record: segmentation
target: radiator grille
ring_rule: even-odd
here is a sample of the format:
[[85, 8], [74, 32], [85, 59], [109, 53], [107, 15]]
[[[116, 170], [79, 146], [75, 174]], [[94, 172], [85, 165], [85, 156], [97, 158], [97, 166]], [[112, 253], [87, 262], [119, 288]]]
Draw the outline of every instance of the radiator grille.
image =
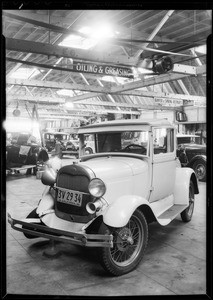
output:
[[63, 173], [58, 177], [58, 181], [57, 185], [60, 187], [67, 188], [65, 189], [70, 189], [87, 193], [89, 193], [88, 188], [89, 183], [90, 181], [88, 177], [80, 175], [76, 175], [64, 174]]
[[70, 204], [57, 201], [57, 189], [56, 192], [55, 205], [56, 211], [56, 215], [61, 218], [70, 221], [85, 223], [89, 222], [94, 216], [88, 213], [86, 209], [87, 203], [92, 201], [92, 198], [88, 191], [88, 187], [91, 177], [84, 171], [86, 170], [77, 169], [77, 172], [73, 172], [74, 166], [71, 165], [69, 169], [65, 168], [64, 170], [60, 170], [57, 177], [57, 186], [63, 188], [70, 190], [77, 191], [85, 193], [82, 199], [82, 203], [81, 207]]

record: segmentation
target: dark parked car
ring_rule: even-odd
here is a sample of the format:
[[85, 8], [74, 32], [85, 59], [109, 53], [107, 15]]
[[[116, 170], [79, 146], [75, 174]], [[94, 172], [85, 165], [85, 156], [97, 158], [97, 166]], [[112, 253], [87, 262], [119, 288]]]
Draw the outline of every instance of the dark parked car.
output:
[[9, 170], [13, 168], [18, 168], [22, 167], [26, 165], [35, 165], [36, 167], [33, 168], [34, 174], [36, 173], [37, 166], [40, 165], [48, 161], [49, 157], [47, 152], [45, 148], [44, 148], [37, 142], [36, 138], [29, 133], [8, 133], [6, 148], [6, 166], [7, 170]]
[[50, 151], [54, 150], [56, 142], [56, 138], [64, 147], [69, 143], [70, 138], [70, 134], [65, 132], [45, 132], [43, 136], [44, 138], [45, 147], [46, 147], [49, 152], [52, 152]]
[[182, 167], [191, 167], [195, 172], [199, 181], [206, 181], [206, 145], [202, 145], [198, 143], [200, 137], [196, 135], [184, 134], [177, 134], [177, 155], [181, 163]]

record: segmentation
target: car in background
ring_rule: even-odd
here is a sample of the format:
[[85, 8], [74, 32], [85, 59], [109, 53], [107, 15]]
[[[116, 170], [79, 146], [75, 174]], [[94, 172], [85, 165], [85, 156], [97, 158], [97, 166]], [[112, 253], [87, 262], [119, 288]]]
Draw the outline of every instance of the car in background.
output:
[[62, 156], [65, 155], [72, 155], [76, 157], [77, 159], [79, 156], [79, 143], [78, 139], [69, 139], [67, 142], [61, 141], [61, 146]]
[[206, 145], [203, 145], [199, 143], [200, 138], [198, 135], [188, 134], [177, 134], [177, 156], [179, 159], [182, 167], [190, 167], [194, 170], [199, 181], [205, 182], [206, 180]]
[[48, 161], [49, 157], [47, 152], [45, 148], [41, 146], [41, 144], [31, 133], [27, 132], [15, 132], [11, 133], [7, 132], [6, 149], [6, 169], [9, 170], [29, 165], [34, 165], [33, 171], [35, 176], [38, 166], [43, 164]]
[[50, 151], [54, 150], [56, 142], [56, 138], [60, 142], [63, 147], [66, 148], [66, 145], [69, 143], [70, 139], [70, 134], [65, 132], [45, 132], [43, 135], [45, 147], [47, 148], [48, 152], [52, 152]]
[[[79, 142], [78, 138], [71, 138], [72, 135], [70, 133], [62, 132], [45, 132], [43, 136], [44, 137], [45, 147], [47, 148], [48, 152], [50, 152], [54, 151], [56, 143], [56, 139], [60, 142], [61, 146], [61, 157], [64, 155], [72, 155], [76, 157], [77, 159], [79, 156]], [[87, 141], [85, 146], [85, 150], [86, 154], [91, 154], [95, 151], [94, 150], [90, 144], [90, 141]]]
[[53, 154], [55, 147], [56, 143], [56, 139], [59, 143], [60, 142], [61, 153], [61, 157], [64, 155], [72, 155], [78, 158], [79, 154], [78, 152], [79, 148], [79, 144], [78, 139], [71, 139], [71, 134], [66, 132], [45, 132], [43, 135], [45, 146], [47, 148], [48, 152], [52, 152]]

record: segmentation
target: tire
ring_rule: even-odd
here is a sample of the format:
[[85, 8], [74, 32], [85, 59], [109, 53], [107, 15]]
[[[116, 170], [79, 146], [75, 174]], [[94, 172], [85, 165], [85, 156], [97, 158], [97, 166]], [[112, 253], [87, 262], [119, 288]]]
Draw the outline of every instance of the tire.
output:
[[146, 247], [148, 242], [148, 227], [146, 219], [144, 215], [141, 211], [137, 209], [133, 214], [130, 219], [126, 226], [119, 228], [111, 228], [107, 227], [104, 223], [100, 226], [99, 231], [100, 234], [107, 234], [111, 233], [113, 236], [113, 248], [99, 248], [98, 251], [100, 263], [105, 270], [110, 274], [115, 276], [119, 276], [130, 272], [136, 268], [140, 262], [145, 252]]
[[[36, 208], [26, 217], [29, 218], [38, 218], [39, 220], [39, 217], [37, 213], [36, 212]], [[23, 232], [24, 236], [29, 239], [39, 238], [37, 237], [39, 236], [36, 236]], [[26, 226], [22, 226], [22, 228], [27, 229], [29, 228]]]
[[196, 161], [195, 162], [192, 167], [194, 170], [199, 181], [205, 182], [206, 180], [206, 162], [201, 159], [200, 159]]
[[194, 186], [192, 181], [190, 179], [189, 192], [189, 206], [181, 213], [181, 217], [183, 222], [187, 222], [191, 221], [194, 209]]

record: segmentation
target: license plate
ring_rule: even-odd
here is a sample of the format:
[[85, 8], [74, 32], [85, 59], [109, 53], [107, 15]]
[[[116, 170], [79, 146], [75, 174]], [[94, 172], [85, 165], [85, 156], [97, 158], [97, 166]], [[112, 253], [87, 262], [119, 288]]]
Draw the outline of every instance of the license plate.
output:
[[75, 206], [79, 206], [79, 208], [82, 204], [83, 193], [77, 191], [69, 190], [65, 189], [57, 188], [58, 190], [57, 197], [57, 201], [60, 202], [73, 205]]

